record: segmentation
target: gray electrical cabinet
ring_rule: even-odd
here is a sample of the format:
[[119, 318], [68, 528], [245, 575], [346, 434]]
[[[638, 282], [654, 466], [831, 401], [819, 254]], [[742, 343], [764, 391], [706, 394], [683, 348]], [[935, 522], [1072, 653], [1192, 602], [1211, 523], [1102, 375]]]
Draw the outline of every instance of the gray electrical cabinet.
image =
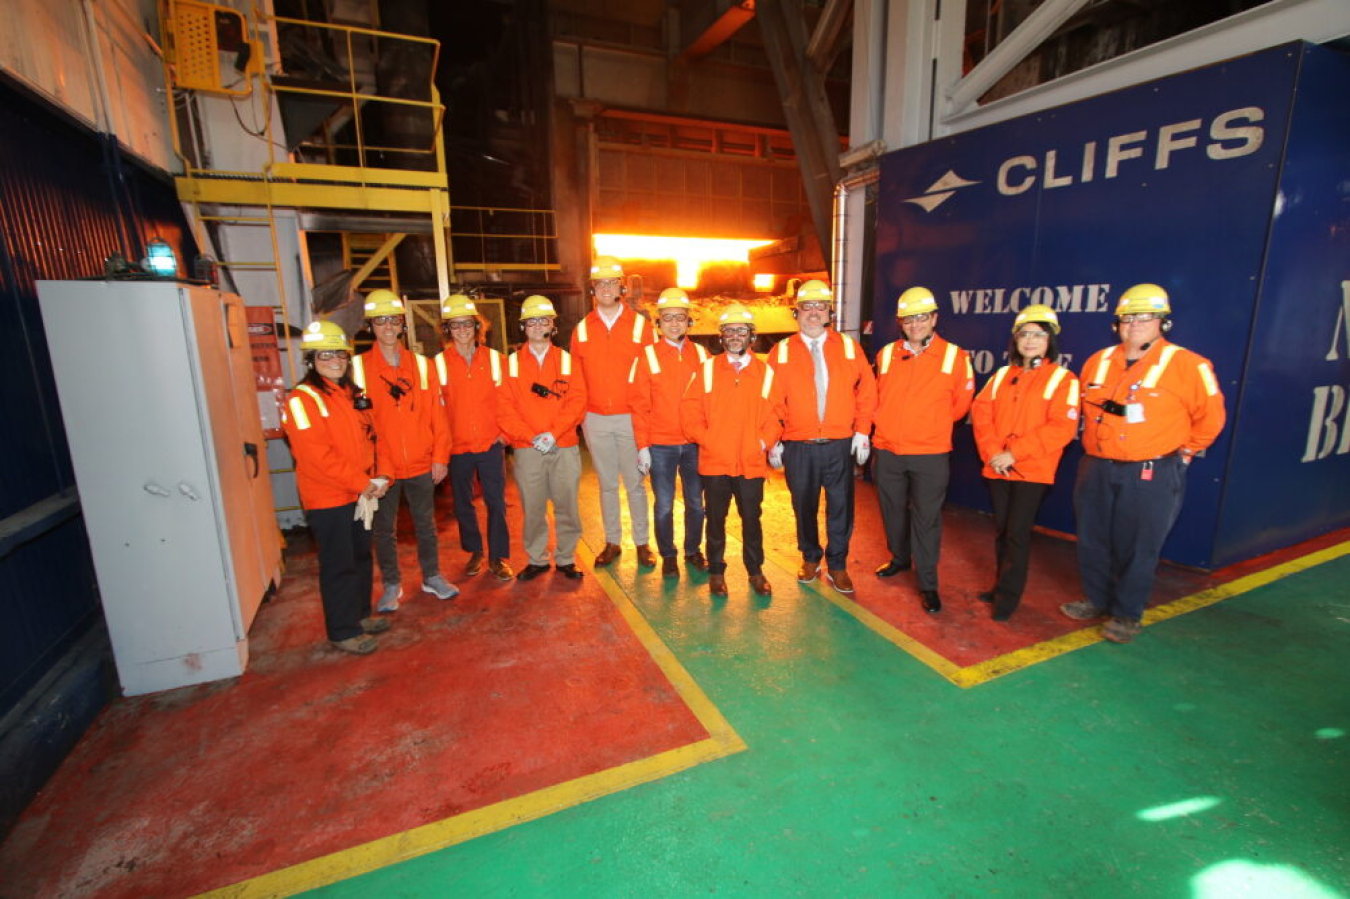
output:
[[248, 630], [267, 591], [279, 581], [281, 552], [257, 402], [244, 306], [239, 296], [171, 281], [39, 281], [37, 290], [103, 607], [124, 694], [136, 695], [242, 675], [248, 660]]

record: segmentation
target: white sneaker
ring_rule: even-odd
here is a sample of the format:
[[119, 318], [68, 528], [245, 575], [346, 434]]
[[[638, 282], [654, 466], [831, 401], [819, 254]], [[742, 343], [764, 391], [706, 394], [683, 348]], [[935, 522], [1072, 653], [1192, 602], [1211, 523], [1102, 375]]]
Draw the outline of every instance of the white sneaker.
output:
[[377, 604], [377, 612], [391, 612], [395, 611], [399, 608], [402, 595], [401, 585], [396, 584], [386, 586]]
[[421, 589], [425, 592], [432, 593], [440, 599], [445, 600], [451, 599], [459, 594], [459, 589], [447, 581], [442, 575], [438, 574], [427, 578], [422, 582]]

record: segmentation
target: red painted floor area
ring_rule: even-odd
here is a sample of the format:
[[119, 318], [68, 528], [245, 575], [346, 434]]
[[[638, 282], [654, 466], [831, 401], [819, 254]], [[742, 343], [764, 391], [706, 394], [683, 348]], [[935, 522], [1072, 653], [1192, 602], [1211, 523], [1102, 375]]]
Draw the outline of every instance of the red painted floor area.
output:
[[[931, 616], [922, 609], [912, 572], [882, 580], [873, 574], [889, 557], [874, 487], [861, 479], [857, 481], [855, 521], [848, 568], [857, 591], [848, 598], [954, 664], [965, 668], [1099, 623], [1074, 622], [1058, 612], [1059, 604], [1082, 598], [1073, 541], [1039, 532], [1034, 536], [1031, 569], [1022, 604], [1009, 622], [992, 622], [990, 607], [977, 599], [977, 594], [994, 586], [994, 527], [990, 515], [950, 507], [945, 511], [939, 575], [943, 612]], [[1151, 605], [1158, 606], [1346, 540], [1350, 530], [1328, 534], [1288, 549], [1207, 574], [1165, 563], [1160, 566]], [[780, 473], [769, 479], [764, 515], [767, 553], [794, 575], [800, 560], [790, 499]], [[743, 576], [735, 559], [728, 576]], [[815, 584], [822, 592], [833, 589], [823, 579]], [[823, 499], [819, 532], [825, 537]], [[738, 534], [733, 511], [731, 533]]]
[[[245, 676], [232, 681], [116, 702], [102, 715], [0, 848], [3, 896], [181, 896], [215, 888], [704, 739], [707, 733], [638, 641], [593, 575], [577, 583], [549, 574], [527, 584], [501, 583], [487, 575], [465, 581], [452, 517], [445, 516], [441, 538], [447, 576], [464, 591], [450, 603], [412, 592], [374, 656], [360, 658], [336, 654], [324, 641], [313, 553], [301, 544], [290, 548], [284, 588], [260, 613], [251, 634], [252, 662]], [[404, 588], [420, 584], [412, 545], [403, 546]]]

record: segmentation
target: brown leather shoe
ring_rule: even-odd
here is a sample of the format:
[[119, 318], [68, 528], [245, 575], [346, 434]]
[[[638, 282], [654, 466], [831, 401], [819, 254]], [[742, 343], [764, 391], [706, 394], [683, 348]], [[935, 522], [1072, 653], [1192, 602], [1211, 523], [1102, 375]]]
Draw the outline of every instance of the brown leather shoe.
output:
[[809, 583], [815, 580], [819, 572], [820, 564], [817, 560], [814, 562], [803, 560], [796, 579], [801, 583]]
[[766, 576], [761, 574], [750, 576], [749, 581], [752, 588], [757, 595], [766, 597], [772, 595], [772, 588]]
[[603, 566], [609, 564], [619, 557], [622, 551], [619, 545], [607, 542], [601, 552], [596, 556], [594, 564], [597, 566]]
[[471, 554], [466, 566], [465, 575], [469, 577], [478, 576], [483, 570], [484, 555], [480, 552], [475, 552]]
[[728, 596], [728, 590], [724, 574], [711, 574], [708, 581], [710, 593], [715, 596]]
[[679, 575], [677, 562], [675, 556], [663, 557], [662, 564], [662, 576], [665, 578], [678, 578]]
[[707, 572], [709, 565], [701, 550], [685, 556], [686, 568]]
[[514, 578], [515, 574], [510, 564], [506, 559], [494, 559], [489, 562], [489, 569], [496, 578], [502, 581], [508, 581]]
[[657, 562], [656, 557], [647, 543], [636, 546], [637, 559], [640, 566], [650, 568], [656, 566]]
[[854, 586], [847, 572], [843, 570], [826, 570], [826, 577], [838, 592], [848, 594], [854, 592]]

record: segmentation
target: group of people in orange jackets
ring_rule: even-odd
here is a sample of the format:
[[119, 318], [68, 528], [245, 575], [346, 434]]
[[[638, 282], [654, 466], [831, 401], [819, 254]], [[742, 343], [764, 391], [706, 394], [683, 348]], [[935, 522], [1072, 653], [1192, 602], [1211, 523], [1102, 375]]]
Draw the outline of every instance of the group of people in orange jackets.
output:
[[[1106, 639], [1127, 643], [1138, 632], [1161, 548], [1180, 508], [1187, 465], [1216, 438], [1224, 423], [1223, 397], [1209, 361], [1162, 338], [1171, 325], [1168, 295], [1156, 285], [1138, 285], [1122, 294], [1115, 315], [1121, 342], [1093, 356], [1083, 370], [1085, 383], [1058, 362], [1059, 319], [1051, 307], [1032, 305], [1016, 314], [1007, 360], [976, 396], [973, 366], [966, 351], [937, 335], [938, 301], [927, 288], [910, 287], [896, 301], [901, 336], [868, 360], [856, 340], [832, 329], [833, 295], [822, 281], [807, 281], [794, 298], [799, 331], [756, 357], [754, 313], [736, 303], [719, 313], [721, 352], [714, 356], [688, 338], [692, 303], [678, 287], [663, 291], [649, 320], [625, 303], [623, 269], [612, 257], [599, 257], [590, 271], [594, 307], [572, 332], [570, 351], [554, 345], [558, 313], [545, 296], [527, 297], [520, 314], [524, 344], [507, 356], [482, 344], [483, 321], [470, 297], [456, 293], [441, 303], [446, 349], [430, 360], [403, 347], [404, 308], [390, 291], [373, 291], [364, 304], [376, 345], [355, 359], [346, 333], [330, 322], [314, 322], [302, 335], [308, 373], [288, 398], [284, 423], [295, 456], [298, 488], [317, 545], [327, 638], [343, 652], [371, 653], [390, 619], [372, 614], [372, 541], [383, 581], [376, 611], [393, 612], [403, 595], [393, 534], [399, 499], [406, 496], [416, 534], [423, 591], [447, 600], [459, 592], [440, 572], [433, 489], [450, 477], [466, 574], [529, 581], [549, 571], [581, 579], [574, 554], [582, 532], [578, 496], [581, 468], [578, 428], [583, 432], [600, 488], [605, 543], [594, 564], [607, 566], [623, 553], [622, 486], [638, 565], [678, 578], [681, 554], [687, 569], [707, 572], [710, 593], [727, 596], [726, 525], [733, 499], [742, 523], [742, 561], [753, 592], [770, 597], [760, 517], [768, 468], [783, 468], [795, 515], [802, 584], [822, 576], [842, 594], [855, 591], [847, 566], [854, 519], [854, 468], [872, 459], [889, 560], [874, 572], [883, 579], [911, 570], [925, 611], [942, 610], [937, 574], [953, 426], [969, 414], [993, 502], [996, 536], [993, 586], [980, 595], [1000, 622], [1013, 615], [1025, 590], [1033, 522], [1066, 446], [1082, 428], [1085, 453], [1074, 489], [1084, 598], [1060, 608], [1076, 621], [1106, 618]], [[513, 572], [505, 513], [505, 445], [510, 445], [523, 514], [524, 569]], [[684, 499], [683, 533], [677, 544], [673, 512], [677, 477]], [[474, 507], [475, 481], [486, 509], [486, 542]], [[817, 520], [823, 492], [826, 524], [823, 546]], [[648, 517], [647, 480], [654, 494], [653, 523]]]

